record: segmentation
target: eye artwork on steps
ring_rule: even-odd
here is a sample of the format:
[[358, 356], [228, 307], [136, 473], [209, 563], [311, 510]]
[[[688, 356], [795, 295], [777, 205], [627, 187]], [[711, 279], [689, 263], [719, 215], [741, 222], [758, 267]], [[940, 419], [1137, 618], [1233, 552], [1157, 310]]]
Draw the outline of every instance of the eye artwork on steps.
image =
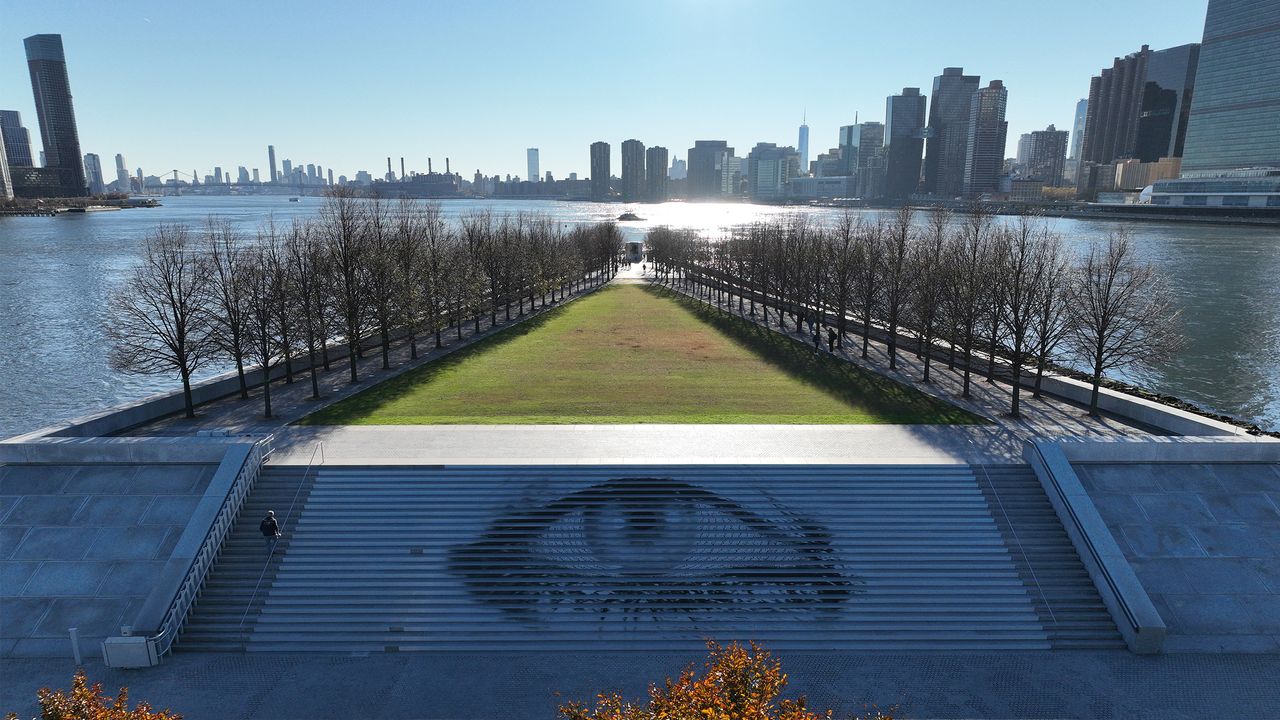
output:
[[500, 609], [510, 619], [534, 623], [595, 613], [601, 622], [636, 622], [662, 620], [673, 622], [723, 621], [772, 612], [818, 617], [838, 613], [843, 604], [860, 591], [862, 580], [844, 570], [827, 529], [765, 496], [757, 499], [754, 510], [697, 485], [668, 478], [633, 477], [613, 479], [569, 493], [535, 508], [523, 504], [494, 519], [480, 538], [450, 550], [449, 570], [462, 577], [475, 600]]

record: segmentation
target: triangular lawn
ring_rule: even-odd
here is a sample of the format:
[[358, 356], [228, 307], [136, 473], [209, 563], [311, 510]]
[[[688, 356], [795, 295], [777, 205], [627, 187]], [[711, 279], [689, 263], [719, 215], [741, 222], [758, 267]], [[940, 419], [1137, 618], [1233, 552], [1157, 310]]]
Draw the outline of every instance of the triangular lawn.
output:
[[875, 374], [829, 358], [817, 359], [808, 347], [665, 290], [640, 285], [615, 284], [339, 402], [300, 421], [304, 424], [383, 424], [774, 423], [856, 424], [871, 423], [974, 423], [982, 420], [957, 408]]

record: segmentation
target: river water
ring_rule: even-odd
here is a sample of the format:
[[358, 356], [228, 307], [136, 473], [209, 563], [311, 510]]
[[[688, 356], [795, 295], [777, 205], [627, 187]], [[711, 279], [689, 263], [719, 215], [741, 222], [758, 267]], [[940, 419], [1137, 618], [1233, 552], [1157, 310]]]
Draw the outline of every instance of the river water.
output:
[[[197, 227], [211, 214], [230, 220], [250, 232], [269, 217], [280, 223], [316, 214], [323, 200], [305, 197], [294, 203], [282, 196], [211, 197], [164, 197], [163, 207], [49, 217], [0, 217], [0, 438], [175, 388], [177, 380], [163, 376], [126, 376], [113, 371], [105, 361], [106, 300], [138, 258], [142, 237], [159, 223], [185, 223]], [[1270, 428], [1280, 428], [1280, 273], [1280, 232], [1275, 229], [1168, 223], [1138, 223], [1130, 226], [1139, 253], [1164, 271], [1183, 310], [1180, 327], [1188, 342], [1179, 356], [1155, 371], [1132, 374], [1125, 379]], [[542, 213], [568, 223], [606, 221], [631, 208], [646, 220], [620, 224], [627, 236], [637, 238], [659, 224], [694, 228], [713, 236], [733, 226], [797, 210], [737, 203], [640, 205], [634, 208], [586, 202], [449, 200], [441, 203], [447, 218], [481, 210]], [[1083, 246], [1118, 226], [1111, 222], [1059, 219], [1048, 221], [1073, 244]], [[808, 209], [819, 222], [833, 220], [840, 210]]]

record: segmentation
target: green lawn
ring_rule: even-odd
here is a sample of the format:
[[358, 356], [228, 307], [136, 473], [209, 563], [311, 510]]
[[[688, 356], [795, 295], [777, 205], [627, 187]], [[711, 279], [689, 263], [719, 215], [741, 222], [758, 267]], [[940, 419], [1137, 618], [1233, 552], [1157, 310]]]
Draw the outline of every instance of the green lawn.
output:
[[815, 359], [812, 349], [667, 291], [639, 285], [613, 285], [318, 411], [299, 422], [312, 425], [375, 424], [758, 423], [813, 424], [915, 423], [926, 424], [983, 422], [980, 418], [892, 381], [843, 362]]

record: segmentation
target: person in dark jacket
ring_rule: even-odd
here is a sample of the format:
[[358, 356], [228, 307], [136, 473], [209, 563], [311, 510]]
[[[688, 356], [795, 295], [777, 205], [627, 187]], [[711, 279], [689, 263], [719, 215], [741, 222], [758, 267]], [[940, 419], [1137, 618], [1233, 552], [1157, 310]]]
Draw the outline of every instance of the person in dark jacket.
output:
[[274, 515], [274, 511], [269, 510], [260, 525], [260, 529], [265, 541], [265, 545], [268, 555], [272, 554], [281, 534], [279, 527]]

